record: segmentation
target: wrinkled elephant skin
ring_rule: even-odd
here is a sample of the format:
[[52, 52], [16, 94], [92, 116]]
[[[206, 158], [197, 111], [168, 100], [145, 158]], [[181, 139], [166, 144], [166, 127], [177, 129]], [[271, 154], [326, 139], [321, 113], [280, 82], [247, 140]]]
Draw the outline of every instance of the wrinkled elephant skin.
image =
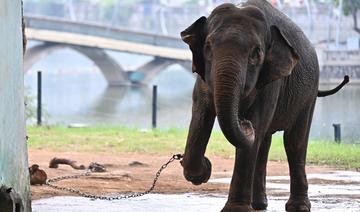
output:
[[290, 197], [286, 205], [286, 211], [310, 211], [311, 205], [307, 195], [308, 186], [305, 170], [307, 143], [313, 112], [317, 96], [326, 96], [335, 93], [348, 82], [348, 78], [335, 89], [328, 91], [318, 91], [319, 75], [319, 66], [315, 50], [300, 28], [287, 17], [265, 0], [250, 0], [239, 6], [228, 4], [223, 4], [214, 9], [208, 17], [201, 17], [181, 33], [182, 40], [189, 45], [193, 56], [192, 70], [198, 74], [193, 93], [192, 116], [182, 164], [185, 178], [196, 185], [207, 182], [211, 174], [211, 163], [204, 155], [214, 123], [216, 117], [225, 137], [236, 149], [235, 163], [228, 200], [222, 211], [236, 211], [263, 210], [267, 208], [266, 185], [266, 167], [272, 134], [278, 131], [284, 131], [284, 143], [289, 165], [290, 177]]

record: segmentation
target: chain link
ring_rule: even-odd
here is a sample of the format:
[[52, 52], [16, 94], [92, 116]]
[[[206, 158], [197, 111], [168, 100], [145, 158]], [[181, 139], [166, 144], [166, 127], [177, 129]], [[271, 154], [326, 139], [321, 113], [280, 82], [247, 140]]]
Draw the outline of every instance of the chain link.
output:
[[77, 179], [82, 177], [91, 176], [91, 172], [90, 170], [86, 170], [86, 172], [81, 174], [64, 176], [48, 179], [45, 184], [46, 185], [54, 189], [68, 192], [73, 193], [86, 198], [96, 199], [107, 200], [116, 200], [125, 199], [143, 196], [152, 192], [153, 191], [160, 176], [162, 171], [171, 163], [176, 160], [179, 160], [183, 158], [183, 155], [179, 154], [176, 154], [171, 157], [166, 163], [162, 165], [156, 173], [156, 174], [151, 187], [147, 190], [143, 192], [134, 193], [115, 196], [95, 195], [78, 190], [73, 188], [57, 186], [53, 183], [68, 179]]

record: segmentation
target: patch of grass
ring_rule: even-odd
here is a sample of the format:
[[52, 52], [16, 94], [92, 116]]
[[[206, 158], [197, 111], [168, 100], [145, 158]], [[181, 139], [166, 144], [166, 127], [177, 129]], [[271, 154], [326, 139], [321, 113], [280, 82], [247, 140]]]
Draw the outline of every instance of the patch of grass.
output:
[[308, 153], [309, 156], [308, 161], [311, 163], [321, 164], [325, 164], [347, 168], [355, 168], [360, 169], [360, 146], [355, 144], [339, 144], [322, 141], [318, 141], [316, 142], [312, 142], [309, 144]]
[[111, 127], [105, 126], [86, 128], [68, 128], [59, 126], [47, 128], [45, 127], [28, 127], [28, 134], [30, 138], [29, 143], [30, 149], [47, 149], [55, 151], [97, 151], [101, 152], [105, 151], [124, 152], [139, 152], [160, 153], [171, 150], [176, 151], [181, 151], [184, 147], [185, 133], [177, 130], [171, 129], [164, 131], [156, 130], [142, 131], [135, 129], [120, 127]]
[[[307, 163], [315, 164], [320, 165], [327, 165], [349, 169], [354, 169], [352, 168], [360, 169], [360, 145], [354, 144], [338, 144], [333, 142], [313, 140], [310, 140], [308, 145], [307, 154]], [[282, 137], [278, 136], [273, 136], [270, 152], [269, 158], [270, 160], [285, 161], [287, 160], [285, 150], [283, 146], [283, 141]]]
[[[101, 126], [86, 128], [69, 128], [58, 126], [48, 128], [46, 127], [36, 127], [28, 126], [28, 134], [30, 138], [28, 143], [30, 149], [43, 149], [55, 151], [72, 151], [87, 152], [91, 151], [104, 152], [140, 152], [158, 154], [170, 154], [183, 153], [187, 136], [187, 130], [183, 129], [154, 130], [144, 131], [133, 128]], [[307, 159], [308, 163], [328, 165], [345, 168], [360, 168], [360, 145], [350, 144], [338, 144], [331, 142], [319, 141], [311, 140], [309, 143]], [[221, 132], [213, 131], [207, 150], [207, 154], [233, 158], [235, 153], [233, 146], [225, 139]], [[286, 156], [281, 135], [273, 136], [270, 152], [269, 160], [282, 161], [286, 161]]]

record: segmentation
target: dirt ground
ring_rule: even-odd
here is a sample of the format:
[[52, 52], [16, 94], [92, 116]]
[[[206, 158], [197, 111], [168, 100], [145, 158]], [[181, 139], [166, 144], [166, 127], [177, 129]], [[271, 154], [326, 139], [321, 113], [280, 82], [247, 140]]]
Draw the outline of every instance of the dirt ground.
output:
[[[31, 150], [29, 153], [29, 165], [37, 164], [47, 173], [48, 178], [83, 173], [83, 170], [75, 170], [69, 166], [65, 165], [61, 165], [56, 169], [52, 169], [48, 168], [49, 162], [53, 157], [66, 158], [77, 161], [77, 164], [82, 164], [87, 166], [92, 162], [96, 162], [106, 166], [108, 172], [100, 173], [95, 173], [90, 176], [79, 179], [63, 180], [56, 185], [75, 188], [85, 192], [96, 194], [103, 194], [123, 192], [142, 192], [150, 187], [156, 172], [162, 164], [168, 161], [171, 155], [142, 154], [143, 153], [105, 153], [63, 152], [61, 153], [44, 150]], [[229, 186], [225, 184], [213, 183], [207, 183], [199, 186], [195, 186], [185, 180], [182, 174], [182, 168], [179, 162], [175, 161], [164, 171], [154, 191], [156, 193], [186, 193], [190, 192], [205, 193], [227, 193]], [[214, 156], [208, 156], [212, 163], [212, 178], [216, 178], [231, 177], [233, 166], [233, 159]], [[35, 185], [31, 187], [32, 200], [43, 198], [58, 196], [73, 195], [65, 192], [55, 190], [46, 186]], [[268, 176], [281, 176], [288, 175], [288, 167], [286, 162], [274, 162], [272, 161], [268, 163]], [[325, 173], [335, 170], [329, 167], [308, 165], [307, 168], [307, 173]], [[133, 162], [140, 162], [140, 165], [129, 165]]]

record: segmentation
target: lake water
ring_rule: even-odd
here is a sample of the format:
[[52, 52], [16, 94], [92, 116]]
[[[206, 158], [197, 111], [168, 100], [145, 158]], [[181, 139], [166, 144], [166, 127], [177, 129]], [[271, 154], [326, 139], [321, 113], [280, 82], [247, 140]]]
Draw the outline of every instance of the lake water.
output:
[[[36, 96], [36, 70], [43, 70], [43, 106], [46, 113], [45, 121], [50, 124], [61, 124], [82, 123], [91, 125], [106, 124], [123, 125], [142, 128], [151, 128], [152, 85], [158, 85], [158, 127], [163, 128], [177, 127], [182, 128], [188, 128], [191, 116], [191, 96], [195, 78], [192, 74], [178, 65], [170, 66], [154, 79], [149, 86], [136, 88], [132, 87], [108, 87], [107, 83], [98, 68], [89, 60], [83, 56], [68, 49], [64, 49], [53, 53], [37, 63], [25, 75], [25, 85], [29, 96]], [[333, 140], [333, 123], [340, 123], [344, 142], [360, 142], [360, 115], [358, 111], [360, 103], [360, 85], [348, 85], [335, 96], [319, 98], [315, 109], [311, 133], [311, 138]], [[134, 69], [153, 58], [146, 56], [141, 56], [122, 53], [109, 52], [124, 68]], [[320, 89], [327, 89], [336, 85], [321, 85]]]

